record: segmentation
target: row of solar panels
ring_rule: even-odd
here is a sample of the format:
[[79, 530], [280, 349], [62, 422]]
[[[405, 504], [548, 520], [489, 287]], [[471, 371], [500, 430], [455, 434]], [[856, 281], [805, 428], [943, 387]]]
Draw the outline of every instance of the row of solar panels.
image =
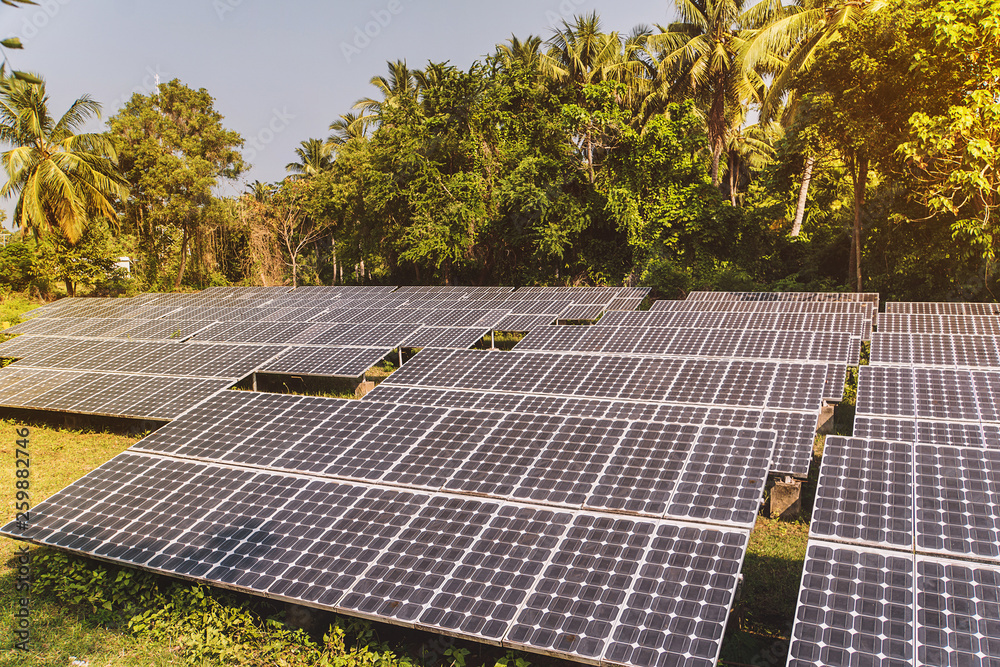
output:
[[[802, 474], [808, 471], [819, 405], [842, 397], [846, 363], [647, 358], [629, 354], [424, 350], [361, 401], [222, 391], [200, 403], [122, 455], [38, 507], [27, 536], [8, 524], [4, 533], [158, 571], [351, 614], [592, 663], [632, 665], [714, 664], [769, 468]], [[820, 337], [760, 329], [756, 348], [733, 325], [687, 335], [693, 352], [743, 349], [770, 355], [793, 344], [807, 350]], [[761, 304], [755, 314], [773, 321], [817, 326], [799, 314], [861, 317], [830, 340], [847, 340], [872, 327], [870, 304], [794, 303]], [[674, 341], [680, 327], [642, 325], [641, 340]], [[754, 311], [689, 308], [680, 314], [732, 314], [732, 324]], [[223, 298], [266, 301], [270, 294], [227, 293]], [[629, 331], [605, 325], [564, 329]], [[198, 523], [190, 524], [192, 504], [202, 509]]]
[[[146, 295], [132, 299], [64, 299], [34, 311], [30, 317], [89, 317], [154, 319], [169, 315], [174, 319], [235, 319], [256, 320], [268, 317], [290, 317], [274, 313], [278, 309], [317, 310], [312, 316], [329, 313], [328, 317], [317, 321], [361, 321], [360, 316], [382, 313], [384, 323], [413, 322], [414, 313], [396, 314], [394, 310], [424, 311], [435, 310], [497, 310], [516, 315], [549, 315], [563, 319], [597, 319], [603, 311], [616, 309], [633, 310], [648, 296], [649, 288], [558, 288], [545, 292], [522, 290], [512, 293], [510, 288], [474, 288], [470, 290], [438, 289], [423, 292], [403, 291], [312, 290], [289, 292], [247, 292], [207, 291], [193, 295], [176, 294]], [[293, 317], [311, 319], [298, 312]]]
[[683, 358], [694, 357], [706, 357], [736, 359], [796, 360], [857, 365], [861, 342], [847, 333], [788, 331], [744, 331], [732, 329], [711, 329], [620, 327], [604, 326], [582, 327], [549, 326], [535, 329], [514, 347], [518, 351], [550, 351], [583, 352], [604, 355], [618, 354], [631, 355], [659, 355]]
[[1000, 432], [998, 318], [995, 304], [889, 304], [879, 319], [879, 333], [872, 334], [871, 365], [860, 368], [854, 438], [827, 437], [810, 529], [810, 539], [790, 648], [789, 665], [988, 665], [1000, 660]]
[[[199, 406], [40, 506], [26, 536], [8, 524], [5, 533], [163, 572], [348, 613], [587, 661], [645, 665], [688, 659], [715, 661], [749, 535], [761, 499], [775, 437], [774, 432], [384, 404], [376, 402], [225, 392]], [[197, 504], [202, 518], [191, 524], [190, 505]], [[655, 517], [681, 515], [680, 522]]]

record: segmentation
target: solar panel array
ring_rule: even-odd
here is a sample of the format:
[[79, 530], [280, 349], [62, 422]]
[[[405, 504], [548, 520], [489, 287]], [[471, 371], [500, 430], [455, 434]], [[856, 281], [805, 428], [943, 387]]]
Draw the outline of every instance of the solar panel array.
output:
[[[1, 530], [8, 535], [150, 570], [353, 615], [596, 664], [653, 665], [714, 665], [769, 472], [808, 473], [820, 405], [842, 397], [846, 367], [856, 362], [861, 339], [871, 328], [871, 304], [759, 301], [755, 310], [709, 308], [657, 313], [616, 313], [641, 304], [648, 290], [624, 288], [412, 288], [216, 289], [196, 295], [143, 295], [130, 304], [70, 301], [28, 320], [0, 353], [20, 360], [0, 371], [0, 403], [9, 380], [53, 372], [76, 383], [39, 384], [51, 409], [117, 414], [156, 414], [172, 420], [125, 452], [35, 508], [27, 534], [11, 524]], [[361, 401], [229, 391], [233, 381], [253, 372], [326, 376], [362, 372], [397, 347], [425, 348]], [[179, 405], [114, 412], [94, 401], [115, 401], [122, 368], [150, 382], [213, 383], [210, 392]], [[466, 350], [488, 331], [534, 330], [515, 351]], [[552, 322], [591, 321], [604, 315], [599, 326], [551, 326]], [[854, 306], [854, 310], [816, 310], [817, 306]]]
[[[30, 376], [41, 386], [65, 379], [60, 386], [75, 387], [82, 379], [69, 371], [83, 370], [101, 372], [100, 386], [107, 385], [108, 398], [98, 407], [92, 400], [79, 404], [21, 391], [0, 395], [0, 406], [75, 411], [143, 418], [175, 417], [175, 405], [163, 406], [140, 400], [131, 402], [123, 412], [97, 412], [81, 408], [122, 408], [121, 391], [136, 396], [136, 376], [227, 378], [230, 384], [255, 372], [295, 376], [358, 378], [397, 348], [469, 348], [496, 330], [533, 328], [565, 316], [584, 320], [580, 308], [599, 315], [616, 303], [637, 305], [648, 295], [648, 288], [554, 288], [518, 290], [502, 287], [312, 287], [296, 289], [278, 288], [213, 288], [197, 294], [151, 294], [129, 299], [63, 299], [32, 312], [32, 317], [5, 332], [22, 336], [0, 345], [0, 356], [19, 359], [10, 369], [29, 367], [47, 370]], [[217, 381], [192, 388], [192, 399], [213, 393], [225, 384]]]
[[[747, 543], [761, 498], [775, 436], [774, 432], [648, 422], [396, 405], [377, 402], [224, 392], [197, 407], [36, 508], [26, 536], [6, 525], [4, 533], [115, 561], [345, 613], [591, 662], [712, 664], [716, 659]], [[190, 522], [190, 505], [199, 506], [199, 521]]]
[[698, 357], [733, 359], [812, 361], [857, 365], [860, 340], [852, 340], [850, 333], [787, 331], [712, 329], [617, 327], [581, 327], [547, 326], [534, 330], [515, 346], [515, 350], [583, 352], [605, 355], [612, 354], [662, 356], [685, 358]]
[[829, 437], [826, 441], [810, 532], [810, 539], [790, 650], [789, 665], [987, 665], [1000, 661], [1000, 484], [1000, 417], [995, 400], [1000, 383], [996, 336], [985, 335], [991, 326], [988, 304], [887, 304], [887, 313], [879, 318], [879, 331], [872, 336], [871, 365], [860, 368], [854, 438]]

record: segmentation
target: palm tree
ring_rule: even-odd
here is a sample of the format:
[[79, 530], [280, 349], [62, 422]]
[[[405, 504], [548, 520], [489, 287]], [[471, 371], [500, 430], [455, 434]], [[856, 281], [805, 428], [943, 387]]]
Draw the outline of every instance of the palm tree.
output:
[[408, 68], [405, 60], [399, 60], [388, 63], [389, 71], [389, 77], [375, 76], [369, 82], [378, 89], [382, 96], [382, 100], [377, 100], [373, 98], [364, 98], [355, 103], [354, 108], [360, 110], [366, 114], [379, 115], [384, 107], [393, 107], [401, 105], [405, 101], [416, 101], [418, 93], [418, 88], [413, 71]]
[[540, 72], [542, 57], [542, 41], [540, 37], [530, 36], [523, 41], [513, 34], [506, 44], [498, 45], [497, 50], [498, 60], [503, 68], [509, 71], [518, 65], [526, 72]]
[[707, 132], [712, 155], [712, 184], [719, 187], [719, 163], [732, 127], [733, 110], [748, 102], [759, 103], [764, 96], [765, 86], [762, 74], [776, 67], [777, 63], [771, 54], [761, 53], [757, 61], [751, 63], [744, 58], [747, 45], [744, 29], [759, 20], [763, 6], [773, 5], [772, 0], [762, 0], [760, 5], [744, 10], [744, 0], [675, 0], [682, 20], [669, 26], [647, 40], [651, 48], [660, 52], [658, 60], [665, 79], [672, 82], [671, 96], [691, 95], [707, 108], [706, 117]]
[[300, 158], [298, 162], [293, 162], [286, 165], [286, 171], [292, 174], [291, 178], [306, 178], [314, 176], [330, 168], [333, 163], [330, 156], [331, 151], [329, 146], [319, 139], [311, 138], [301, 142], [300, 147], [295, 149], [296, 156]]
[[605, 81], [616, 81], [631, 85], [635, 83], [635, 78], [642, 70], [642, 64], [632, 56], [642, 46], [642, 41], [634, 38], [628, 40], [629, 49], [627, 51], [618, 32], [602, 33], [599, 16], [595, 12], [585, 16], [577, 16], [572, 24], [564, 21], [562, 29], [557, 29], [552, 37], [548, 40], [549, 50], [539, 58], [543, 73], [554, 82], [574, 84], [578, 91], [584, 86]]
[[[584, 100], [583, 90], [585, 86], [610, 81], [624, 84], [625, 98], [621, 102], [627, 106], [637, 107], [645, 87], [643, 74], [646, 69], [639, 56], [645, 43], [645, 33], [636, 33], [623, 40], [618, 32], [603, 33], [598, 15], [594, 12], [585, 16], [577, 16], [572, 24], [565, 21], [548, 41], [549, 50], [540, 56], [539, 64], [543, 76], [559, 87], [569, 86], [576, 101], [582, 104]], [[601, 150], [597, 140], [597, 128], [588, 125], [577, 138], [591, 182], [595, 181], [595, 154]]]
[[18, 196], [13, 218], [21, 227], [38, 235], [47, 231], [59, 230], [70, 243], [76, 243], [83, 234], [90, 216], [101, 215], [113, 222], [117, 219], [110, 199], [128, 197], [127, 184], [117, 169], [117, 156], [112, 143], [105, 134], [74, 133], [92, 117], [100, 117], [100, 104], [87, 95], [78, 98], [57, 122], [49, 113], [45, 84], [7, 77], [0, 80], [0, 141], [13, 147], [0, 155], [9, 180], [0, 189], [0, 197]]
[[372, 116], [352, 113], [342, 115], [330, 124], [329, 129], [334, 133], [327, 138], [326, 145], [330, 152], [336, 152], [348, 144], [360, 142], [365, 140], [372, 121]]
[[[864, 15], [880, 11], [889, 4], [886, 0], [795, 0], [793, 5], [772, 7], [768, 16], [759, 16], [760, 27], [751, 32], [745, 54], [746, 62], [752, 67], [761, 58], [771, 59], [775, 53], [783, 56], [783, 64], [778, 68], [766, 94], [762, 100], [760, 115], [762, 122], [781, 116], [785, 127], [792, 125], [798, 108], [799, 96], [794, 87], [795, 77], [812, 66], [819, 51], [835, 39], [843, 26], [857, 21]], [[799, 236], [816, 156], [807, 153], [804, 161], [803, 174], [791, 233], [792, 237]]]

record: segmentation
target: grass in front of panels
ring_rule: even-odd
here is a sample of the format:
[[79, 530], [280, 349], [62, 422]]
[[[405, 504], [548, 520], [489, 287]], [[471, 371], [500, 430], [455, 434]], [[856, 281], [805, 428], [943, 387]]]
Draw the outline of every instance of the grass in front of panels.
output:
[[[20, 595], [15, 588], [16, 554], [22, 543], [0, 536], [0, 627], [4, 628], [5, 637], [0, 644], [0, 665], [40, 666], [45, 665], [70, 665], [70, 655], [89, 660], [90, 667], [155, 667], [183, 664], [171, 648], [140, 640], [94, 622], [90, 615], [78, 613], [52, 600], [32, 596], [30, 626], [31, 637], [29, 654], [15, 650], [9, 629], [13, 627], [13, 617]], [[13, 518], [15, 487], [14, 451], [18, 428], [29, 427], [28, 451], [30, 456], [30, 501], [33, 506], [118, 454], [136, 441], [136, 437], [107, 432], [72, 431], [37, 423], [18, 423], [0, 419], [0, 453], [4, 464], [0, 470], [0, 497], [4, 511], [0, 519], [4, 524]]]

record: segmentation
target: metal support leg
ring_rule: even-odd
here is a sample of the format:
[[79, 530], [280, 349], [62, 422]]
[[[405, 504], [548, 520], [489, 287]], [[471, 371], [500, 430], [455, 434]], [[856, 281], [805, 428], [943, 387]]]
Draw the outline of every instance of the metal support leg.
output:
[[252, 388], [254, 392], [258, 391], [257, 374], [253, 372], [252, 377]]
[[399, 366], [401, 367], [403, 364], [403, 356], [402, 347], [398, 348], [398, 354]]

